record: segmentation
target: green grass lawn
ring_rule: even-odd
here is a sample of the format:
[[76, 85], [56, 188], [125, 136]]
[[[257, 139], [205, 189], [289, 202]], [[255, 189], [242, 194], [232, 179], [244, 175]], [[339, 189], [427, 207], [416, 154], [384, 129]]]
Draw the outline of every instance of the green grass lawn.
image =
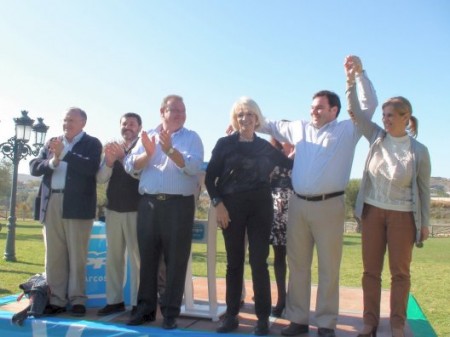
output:
[[[414, 254], [412, 266], [412, 285], [411, 292], [417, 300], [429, 321], [435, 330], [438, 336], [450, 336], [450, 238], [434, 238], [426, 241], [424, 249], [414, 249]], [[7, 262], [0, 258], [0, 296], [14, 294], [19, 292], [18, 285], [34, 274], [43, 272], [44, 250], [40, 225], [31, 221], [19, 221], [16, 230], [16, 254], [17, 262]], [[344, 240], [344, 251], [341, 272], [341, 286], [360, 287], [360, 282], [362, 269], [360, 236], [356, 234], [346, 234]], [[200, 244], [193, 244], [193, 275], [206, 276], [206, 245]], [[218, 232], [217, 263], [217, 277], [225, 277], [226, 260], [222, 235]], [[6, 230], [4, 226], [0, 234], [0, 253], [4, 254], [6, 238]], [[390, 280], [387, 264], [383, 276], [383, 288], [389, 288]], [[313, 262], [313, 283], [317, 283], [317, 262], [316, 257]], [[272, 264], [273, 258], [272, 252], [269, 260], [271, 277], [274, 280]], [[245, 272], [246, 278], [250, 278], [250, 270], [247, 263]]]

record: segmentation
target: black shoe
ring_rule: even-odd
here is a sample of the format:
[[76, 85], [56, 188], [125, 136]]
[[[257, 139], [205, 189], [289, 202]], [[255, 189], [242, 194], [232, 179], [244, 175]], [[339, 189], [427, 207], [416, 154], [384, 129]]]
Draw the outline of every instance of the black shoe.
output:
[[176, 319], [173, 317], [164, 317], [163, 323], [162, 324], [162, 328], [168, 330], [176, 329], [177, 327]]
[[271, 313], [272, 316], [275, 317], [282, 317], [283, 312], [285, 307], [285, 305], [279, 305], [281, 306], [276, 305], [278, 306], [273, 307]]
[[128, 325], [135, 326], [144, 324], [146, 322], [150, 322], [155, 321], [156, 317], [155, 311], [149, 314], [144, 312], [138, 308], [135, 313], [126, 324]]
[[220, 324], [216, 331], [219, 333], [227, 333], [236, 330], [239, 326], [239, 321], [237, 317], [237, 316], [230, 315], [226, 315], [222, 322]]
[[119, 302], [121, 303], [112, 304], [108, 304], [97, 312], [97, 316], [104, 316], [109, 315], [111, 314], [125, 311], [125, 307], [124, 302]]
[[137, 310], [137, 306], [132, 306], [132, 309], [130, 315], [133, 316], [136, 314]]
[[318, 336], [323, 337], [336, 337], [334, 329], [324, 328], [318, 328]]
[[66, 312], [66, 308], [65, 307], [61, 307], [56, 305], [49, 304], [45, 307], [44, 311], [44, 315], [55, 315]]
[[77, 304], [73, 305], [70, 312], [72, 316], [79, 317], [83, 317], [86, 313], [86, 308], [84, 305], [80, 304]]
[[253, 332], [255, 336], [263, 336], [268, 335], [269, 331], [269, 324], [268, 319], [258, 319], [257, 323]]
[[361, 332], [356, 336], [359, 337], [376, 337], [377, 335], [377, 326], [364, 325], [362, 332]]
[[290, 325], [281, 330], [281, 334], [284, 336], [294, 336], [302, 334], [310, 332], [309, 331], [309, 326], [304, 324], [300, 324], [292, 322], [291, 321]]

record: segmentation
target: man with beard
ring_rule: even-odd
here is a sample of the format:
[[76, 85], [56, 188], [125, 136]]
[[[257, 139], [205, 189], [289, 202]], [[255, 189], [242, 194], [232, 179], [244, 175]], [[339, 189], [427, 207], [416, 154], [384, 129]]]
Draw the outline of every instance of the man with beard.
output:
[[97, 183], [108, 183], [107, 191], [106, 220], [107, 247], [106, 280], [106, 293], [107, 305], [97, 312], [98, 317], [125, 311], [123, 291], [124, 276], [126, 272], [125, 251], [127, 249], [130, 267], [131, 303], [134, 311], [137, 303], [137, 294], [139, 282], [140, 259], [137, 238], [137, 209], [140, 196], [138, 190], [139, 180], [125, 172], [122, 161], [135, 145], [142, 127], [142, 120], [138, 114], [130, 112], [123, 115], [120, 120], [121, 135], [124, 141], [107, 143], [104, 147], [104, 157], [97, 175]]

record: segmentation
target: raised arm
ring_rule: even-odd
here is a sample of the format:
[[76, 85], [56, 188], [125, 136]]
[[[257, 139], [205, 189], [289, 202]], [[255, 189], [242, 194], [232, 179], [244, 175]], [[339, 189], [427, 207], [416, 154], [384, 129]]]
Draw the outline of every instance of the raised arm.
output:
[[362, 64], [359, 58], [355, 56], [347, 56], [345, 59], [344, 66], [347, 78], [347, 83], [346, 94], [348, 110], [349, 114], [359, 131], [370, 141], [371, 140], [375, 124], [370, 121], [374, 113], [378, 103], [375, 91], [371, 82], [367, 76], [366, 72], [362, 69]]
[[363, 68], [362, 63], [359, 57], [352, 55], [345, 57], [344, 66], [347, 78], [347, 89], [355, 85], [356, 89], [357, 97], [361, 110], [367, 118], [371, 119], [376, 109], [378, 102], [375, 90], [366, 72]]
[[295, 122], [285, 121], [286, 120], [277, 121], [273, 121], [266, 119], [256, 130], [256, 132], [261, 133], [267, 134], [272, 136], [276, 139], [281, 142], [286, 142], [291, 144], [295, 144], [294, 133], [293, 131], [297, 126], [294, 125]]

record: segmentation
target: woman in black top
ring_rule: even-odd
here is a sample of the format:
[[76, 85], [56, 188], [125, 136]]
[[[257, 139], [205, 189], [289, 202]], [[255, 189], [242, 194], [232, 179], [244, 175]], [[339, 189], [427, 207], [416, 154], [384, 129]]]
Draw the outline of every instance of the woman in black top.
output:
[[229, 136], [219, 139], [214, 149], [206, 171], [205, 184], [212, 201], [212, 205], [216, 207], [217, 221], [218, 226], [223, 229], [223, 233], [227, 255], [226, 294], [227, 312], [217, 331], [221, 333], [230, 332], [238, 328], [239, 323], [237, 317], [240, 307], [240, 299], [242, 290], [245, 254], [245, 235], [247, 231], [249, 247], [249, 260], [252, 272], [255, 307], [255, 311], [258, 321], [254, 331], [255, 335], [267, 335], [269, 330], [268, 319], [271, 312], [271, 302], [270, 281], [267, 262], [269, 251], [269, 240], [273, 218], [273, 212], [270, 182], [270, 175], [276, 165], [292, 169], [292, 161], [277, 150], [267, 141], [255, 135], [255, 130], [263, 121], [259, 106], [251, 99], [243, 96], [233, 106], [231, 112], [231, 124], [236, 132]]

